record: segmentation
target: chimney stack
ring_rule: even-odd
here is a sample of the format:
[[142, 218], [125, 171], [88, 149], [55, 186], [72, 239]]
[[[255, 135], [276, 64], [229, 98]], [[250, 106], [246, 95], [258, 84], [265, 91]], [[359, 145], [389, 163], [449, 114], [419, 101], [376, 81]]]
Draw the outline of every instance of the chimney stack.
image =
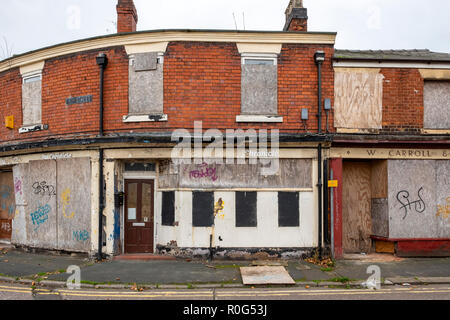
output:
[[137, 11], [134, 4], [133, 0], [118, 0], [118, 3], [116, 7], [117, 11], [117, 33], [135, 32], [138, 19]]
[[285, 13], [286, 15], [286, 23], [283, 31], [302, 31], [307, 32], [307, 24], [308, 18], [307, 13], [307, 9], [303, 7], [303, 0], [291, 0]]

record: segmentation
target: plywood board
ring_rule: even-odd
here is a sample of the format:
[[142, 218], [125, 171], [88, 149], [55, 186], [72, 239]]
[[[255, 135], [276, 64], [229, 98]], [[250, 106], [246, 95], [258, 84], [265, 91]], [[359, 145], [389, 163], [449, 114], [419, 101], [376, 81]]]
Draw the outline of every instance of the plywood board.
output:
[[350, 253], [361, 252], [369, 252], [371, 247], [371, 242], [370, 238], [371, 232], [371, 188], [370, 184], [371, 170], [370, 163], [358, 162], [344, 162], [343, 171], [343, 246], [344, 252]]
[[395, 244], [394, 242], [384, 241], [377, 240], [375, 243], [376, 252], [379, 253], [395, 253]]
[[295, 284], [295, 282], [283, 266], [259, 266], [257, 267], [242, 267], [240, 268], [244, 286], [245, 285], [251, 285], [284, 284], [288, 285]]
[[424, 129], [450, 129], [450, 81], [425, 81], [424, 88]]
[[387, 198], [388, 194], [388, 177], [387, 160], [381, 160], [377, 161], [372, 161], [371, 180], [371, 194], [372, 198], [377, 199], [383, 199]]
[[381, 129], [382, 125], [382, 112], [383, 82], [384, 76], [379, 73], [356, 71], [358, 72], [343, 72], [337, 71], [335, 74], [335, 127], [340, 128], [377, 129]]

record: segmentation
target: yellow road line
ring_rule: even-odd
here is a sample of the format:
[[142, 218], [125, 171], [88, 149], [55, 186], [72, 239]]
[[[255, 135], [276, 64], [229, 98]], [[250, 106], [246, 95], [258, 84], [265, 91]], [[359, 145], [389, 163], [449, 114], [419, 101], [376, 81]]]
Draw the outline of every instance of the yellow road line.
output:
[[[376, 291], [368, 291], [366, 292], [336, 292], [332, 293], [324, 292], [314, 292], [304, 293], [301, 295], [307, 296], [311, 296], [313, 295], [317, 296], [324, 295], [366, 295], [383, 294], [394, 293], [396, 292]], [[269, 293], [265, 294], [221, 294], [219, 293], [215, 296], [220, 297], [249, 297], [253, 296], [258, 297], [283, 295], [288, 296], [293, 294], [273, 294]], [[450, 290], [437, 290], [435, 291], [410, 291], [407, 293], [450, 293]]]
[[[64, 293], [84, 293], [91, 294], [98, 293], [95, 291], [90, 291], [70, 290], [56, 290], [57, 292]], [[180, 294], [188, 294], [188, 292], [182, 291], [183, 292], [171, 291], [160, 291], [158, 292], [153, 292], [156, 294], [175, 294], [173, 295]], [[102, 294], [124, 294], [124, 291], [101, 291]], [[150, 292], [151, 291], [146, 291], [142, 292], [129, 292], [125, 294], [133, 295], [146, 294]], [[196, 294], [212, 294], [212, 291], [189, 291]]]
[[122, 298], [126, 297], [131, 298], [154, 298], [173, 297], [180, 298], [201, 297], [207, 297], [211, 298], [213, 297], [212, 293], [209, 295], [197, 295], [193, 294], [187, 295], [178, 295], [174, 296], [168, 295], [150, 295], [146, 294], [138, 295], [129, 295], [125, 294], [119, 295], [94, 294], [90, 294], [65, 293], [60, 295], [68, 296], [72, 296], [91, 297], [101, 297], [118, 298], [116, 297]]
[[23, 293], [32, 293], [31, 290], [15, 290], [1, 289], [0, 292], [8, 292]]

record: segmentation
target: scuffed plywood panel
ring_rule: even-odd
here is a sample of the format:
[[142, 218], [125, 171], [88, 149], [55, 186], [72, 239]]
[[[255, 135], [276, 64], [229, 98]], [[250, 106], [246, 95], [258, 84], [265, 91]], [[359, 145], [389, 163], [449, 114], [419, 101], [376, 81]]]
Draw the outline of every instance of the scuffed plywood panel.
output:
[[388, 179], [387, 164], [387, 160], [376, 160], [372, 162], [371, 181], [371, 194], [373, 199], [387, 198], [388, 192]]
[[163, 114], [163, 65], [158, 63], [156, 70], [136, 72], [134, 66], [129, 66], [129, 113], [139, 115]]
[[259, 115], [278, 115], [278, 69], [276, 65], [242, 65], [242, 114]]
[[41, 124], [41, 107], [42, 101], [41, 97], [42, 87], [42, 81], [33, 81], [35, 82], [25, 83], [22, 86], [22, 104], [23, 124], [24, 126], [31, 125]]
[[371, 187], [370, 183], [371, 171], [370, 163], [344, 162], [343, 171], [343, 246], [345, 253], [369, 252], [371, 247], [371, 242], [370, 238], [372, 230], [371, 221]]
[[438, 229], [442, 231], [439, 234], [444, 238], [450, 238], [450, 161], [446, 160], [436, 161], [436, 217], [438, 225]]
[[[437, 168], [437, 161], [429, 160], [389, 160], [388, 166], [389, 186], [389, 205], [390, 227], [389, 234], [391, 238], [403, 238], [407, 239], [416, 238], [426, 238], [430, 239], [439, 238], [447, 238], [450, 236], [449, 227], [442, 223], [442, 218], [437, 215], [438, 202], [437, 197], [439, 183], [445, 188], [445, 183], [447, 183], [449, 178], [449, 173], [448, 168]], [[441, 189], [444, 195], [447, 191], [448, 193], [448, 189]]]
[[85, 251], [89, 251], [91, 235], [91, 212], [90, 208], [91, 202], [91, 163], [89, 158], [77, 158], [71, 159], [57, 160], [57, 178], [58, 210], [58, 249], [64, 250]]
[[228, 189], [242, 188], [241, 189], [251, 188], [258, 189], [268, 188], [272, 189], [291, 188], [312, 188], [312, 159], [279, 159], [279, 174], [265, 176], [261, 172], [262, 167], [267, 167], [261, 163], [253, 164], [248, 163], [244, 164], [182, 164], [178, 166], [171, 164], [160, 165], [159, 185], [160, 189], [179, 188], [207, 189], [215, 188]]
[[377, 129], [382, 129], [382, 112], [383, 82], [384, 77], [381, 73], [370, 72], [359, 70], [352, 72], [345, 70], [340, 71], [337, 69], [335, 73], [335, 128]]
[[372, 217], [372, 235], [383, 237], [389, 237], [389, 213], [388, 198], [384, 199], [372, 199], [371, 215]]
[[281, 284], [290, 285], [294, 285], [295, 282], [283, 266], [261, 266], [259, 267], [241, 267], [240, 269], [243, 282], [244, 285], [261, 285], [274, 284], [283, 285]]
[[424, 128], [429, 129], [450, 129], [450, 81], [425, 81], [424, 90]]
[[27, 177], [29, 164], [28, 163], [24, 164], [18, 164], [13, 167], [13, 173], [15, 188], [16, 210], [14, 217], [13, 223], [11, 243], [19, 245], [24, 245], [27, 243], [26, 212], [28, 209], [27, 204], [25, 199], [26, 197], [25, 183], [26, 183], [25, 177]]
[[27, 204], [25, 212], [26, 218], [27, 243], [31, 246], [48, 249], [57, 249], [57, 201], [56, 178], [56, 160], [41, 160], [39, 161], [30, 161], [25, 182], [25, 197]]

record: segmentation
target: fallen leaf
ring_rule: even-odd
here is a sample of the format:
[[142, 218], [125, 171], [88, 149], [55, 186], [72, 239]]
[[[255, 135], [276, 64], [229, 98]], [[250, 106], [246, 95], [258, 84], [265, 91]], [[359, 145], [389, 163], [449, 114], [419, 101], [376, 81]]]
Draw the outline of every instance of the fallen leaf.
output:
[[8, 263], [10, 261], [8, 260], [4, 260], [5, 263]]
[[121, 280], [119, 279], [121, 278], [116, 278], [117, 281]]
[[306, 285], [305, 288], [308, 289], [311, 287], [308, 285]]

